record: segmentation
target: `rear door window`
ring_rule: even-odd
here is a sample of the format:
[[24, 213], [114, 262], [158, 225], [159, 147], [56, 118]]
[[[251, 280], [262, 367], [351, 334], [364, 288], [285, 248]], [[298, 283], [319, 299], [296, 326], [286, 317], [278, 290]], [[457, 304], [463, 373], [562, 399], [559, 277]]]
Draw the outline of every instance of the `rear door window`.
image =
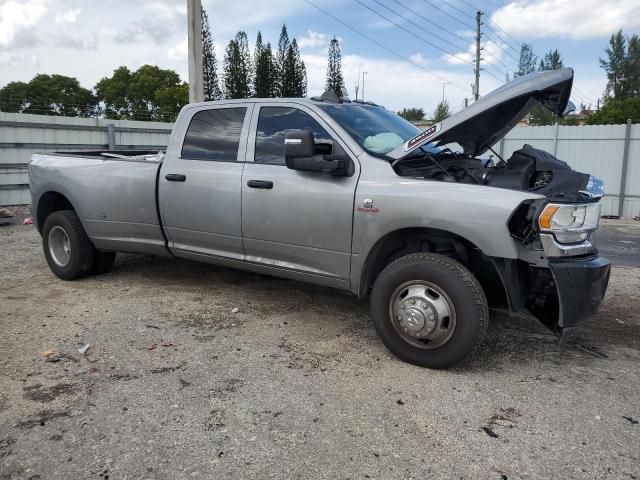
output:
[[193, 116], [186, 133], [181, 152], [181, 158], [192, 160], [219, 161], [226, 162], [236, 162], [242, 129], [247, 107], [237, 107], [235, 108], [222, 108], [203, 110], [198, 112]]

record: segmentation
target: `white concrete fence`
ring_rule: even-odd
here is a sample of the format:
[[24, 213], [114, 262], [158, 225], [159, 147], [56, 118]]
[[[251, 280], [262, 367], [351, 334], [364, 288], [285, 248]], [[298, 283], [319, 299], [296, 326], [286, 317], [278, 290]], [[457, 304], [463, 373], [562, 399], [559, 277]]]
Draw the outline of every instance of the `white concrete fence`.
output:
[[[137, 149], [148, 150], [163, 149], [167, 145], [172, 127], [170, 123], [73, 118], [5, 113], [0, 112], [0, 205], [26, 204], [30, 202], [27, 168], [32, 152], [61, 151]], [[515, 127], [494, 149], [506, 159], [525, 143], [545, 150], [568, 162], [576, 170], [592, 174], [604, 180], [606, 196], [603, 202], [602, 215], [640, 216], [640, 124], [629, 125]]]

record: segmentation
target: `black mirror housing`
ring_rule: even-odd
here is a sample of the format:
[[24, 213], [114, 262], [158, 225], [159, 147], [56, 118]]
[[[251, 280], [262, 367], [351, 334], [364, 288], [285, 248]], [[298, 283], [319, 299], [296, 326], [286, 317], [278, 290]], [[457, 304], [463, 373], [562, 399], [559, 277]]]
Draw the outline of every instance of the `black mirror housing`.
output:
[[328, 174], [334, 176], [352, 176], [354, 169], [353, 162], [345, 155], [335, 155], [319, 153], [319, 151], [331, 151], [331, 145], [315, 145], [313, 133], [309, 131], [301, 130], [291, 130], [285, 134], [285, 161], [287, 168], [299, 171], [312, 172]]
[[312, 132], [304, 130], [293, 130], [287, 132], [285, 136], [285, 158], [292, 157], [312, 157], [314, 154], [314, 137]]

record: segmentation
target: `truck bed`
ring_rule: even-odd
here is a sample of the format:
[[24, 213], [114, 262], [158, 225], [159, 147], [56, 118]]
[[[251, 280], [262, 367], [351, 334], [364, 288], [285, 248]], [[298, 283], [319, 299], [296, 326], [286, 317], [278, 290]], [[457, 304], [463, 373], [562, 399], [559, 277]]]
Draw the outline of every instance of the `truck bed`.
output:
[[88, 235], [98, 249], [108, 250], [165, 254], [166, 248], [157, 206], [157, 180], [163, 157], [162, 152], [134, 151], [92, 151], [88, 152], [59, 152], [33, 155], [29, 168], [33, 198], [38, 206], [36, 210], [40, 211], [50, 199], [47, 192], [61, 192], [75, 208]]

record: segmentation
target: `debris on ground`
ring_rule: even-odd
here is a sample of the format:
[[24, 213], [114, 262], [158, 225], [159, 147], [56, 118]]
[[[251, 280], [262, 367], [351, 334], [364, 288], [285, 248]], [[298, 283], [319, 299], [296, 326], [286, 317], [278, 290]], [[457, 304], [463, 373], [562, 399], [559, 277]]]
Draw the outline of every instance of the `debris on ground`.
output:
[[50, 349], [43, 352], [42, 353], [42, 357], [43, 355], [46, 359], [47, 358], [52, 355], [58, 352], [54, 349]]
[[161, 328], [158, 326], [150, 324], [145, 325], [146, 328], [148, 328], [160, 330]]
[[90, 344], [85, 344], [85, 345], [78, 349], [78, 351], [81, 355], [85, 355], [89, 349], [90, 348]]
[[498, 434], [495, 433], [491, 428], [487, 426], [483, 426], [482, 429], [487, 435], [493, 438], [499, 438]]
[[160, 345], [163, 347], [170, 347], [174, 346], [174, 343], [169, 341], [165, 341]]
[[231, 313], [234, 314], [238, 313], [239, 312], [239, 308], [238, 307], [234, 307], [233, 309], [232, 307]]
[[33, 219], [30, 217], [28, 217], [24, 219], [22, 223], [24, 225], [33, 225]]
[[634, 417], [627, 416], [623, 416], [621, 417], [629, 421], [630, 423], [635, 425], [640, 423], [640, 421], [633, 418]]

